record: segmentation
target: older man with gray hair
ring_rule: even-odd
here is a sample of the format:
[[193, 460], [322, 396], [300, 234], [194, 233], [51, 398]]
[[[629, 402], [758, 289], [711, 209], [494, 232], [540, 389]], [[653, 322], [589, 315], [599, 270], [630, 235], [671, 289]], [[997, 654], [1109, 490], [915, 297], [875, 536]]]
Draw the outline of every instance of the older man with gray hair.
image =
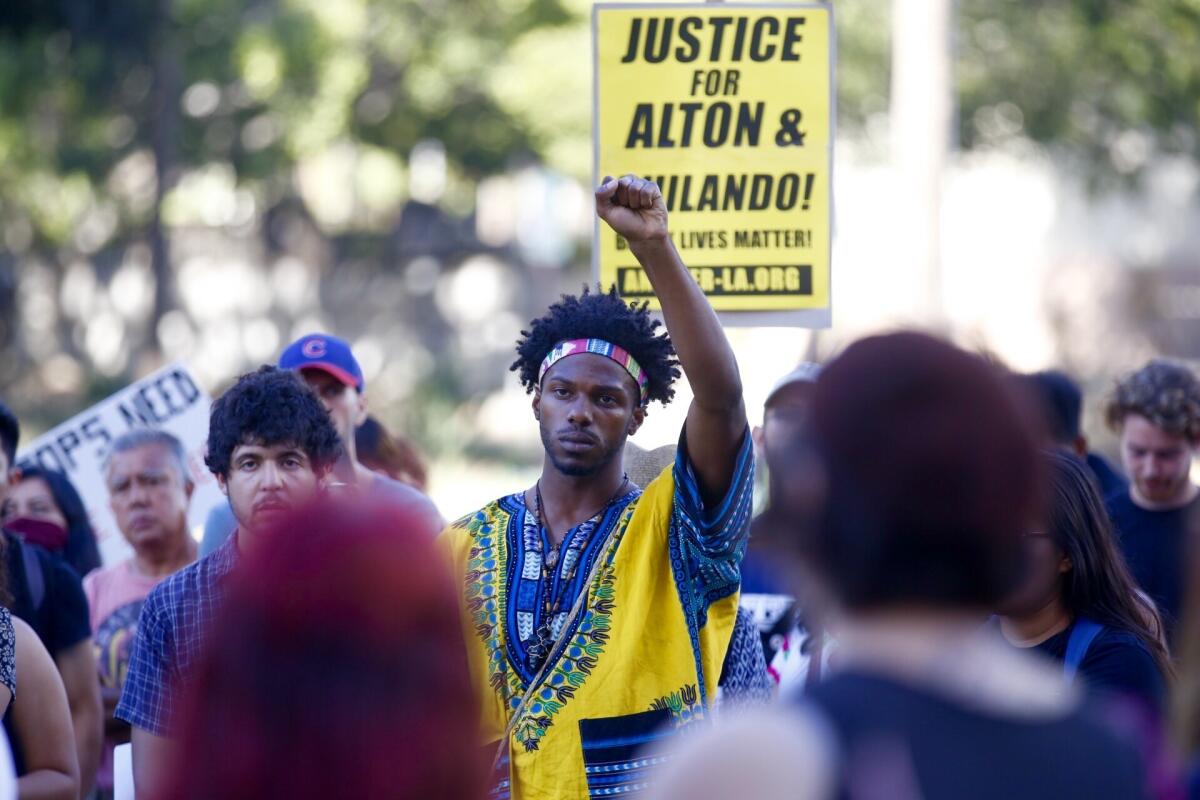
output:
[[184, 447], [176, 437], [162, 430], [142, 429], [127, 432], [113, 442], [103, 470], [112, 508], [119, 530], [133, 549], [133, 555], [121, 563], [92, 572], [83, 583], [88, 600], [105, 712], [105, 746], [96, 786], [104, 794], [113, 791], [112, 756], [114, 746], [130, 740], [130, 725], [113, 717], [125, 678], [139, 614], [145, 598], [160, 581], [195, 560], [198, 547], [187, 530], [187, 510], [193, 487]]

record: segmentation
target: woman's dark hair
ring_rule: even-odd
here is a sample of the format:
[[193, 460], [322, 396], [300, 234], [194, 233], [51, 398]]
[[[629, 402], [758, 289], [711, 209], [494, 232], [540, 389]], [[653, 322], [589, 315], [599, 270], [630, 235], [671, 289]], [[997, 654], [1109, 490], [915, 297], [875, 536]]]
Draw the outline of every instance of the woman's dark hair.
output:
[[372, 470], [381, 471], [396, 480], [409, 484], [422, 491], [426, 489], [427, 469], [423, 459], [415, 447], [404, 437], [391, 433], [373, 417], [369, 416], [355, 431], [355, 442], [358, 461]]
[[665, 405], [675, 396], [672, 384], [680, 374], [674, 348], [666, 332], [655, 333], [662, 323], [650, 315], [647, 304], [628, 303], [619, 296], [614, 285], [608, 292], [592, 292], [586, 284], [579, 296], [563, 295], [560, 301], [551, 305], [545, 315], [530, 322], [529, 330], [523, 330], [516, 347], [518, 358], [509, 368], [517, 372], [528, 393], [538, 386], [540, 364], [552, 348], [564, 340], [587, 338], [604, 339], [623, 348], [637, 361], [648, 380], [646, 401], [657, 400]]
[[239, 445], [255, 443], [267, 446], [283, 444], [293, 445], [304, 451], [318, 474], [327, 471], [340, 455], [342, 448], [337, 432], [319, 399], [295, 372], [266, 365], [244, 375], [214, 403], [211, 410], [205, 462], [213, 474], [224, 477], [228, 475], [233, 452]]
[[95, 534], [90, 522], [87, 510], [79, 494], [67, 476], [61, 472], [36, 466], [22, 468], [20, 483], [33, 479], [42, 479], [47, 485], [55, 503], [67, 522], [67, 541], [61, 556], [81, 578], [102, 565]]
[[264, 546], [248, 556], [231, 577], [222, 624], [215, 626], [184, 700], [176, 763], [161, 798], [249, 800], [273, 796], [303, 800], [334, 797], [460, 800], [477, 800], [486, 794], [487, 757], [478, 740], [479, 708], [472, 685], [453, 578], [437, 552], [427, 521], [393, 505], [324, 499], [289, 516], [267, 532]]
[[1141, 595], [1116, 544], [1113, 529], [1099, 492], [1087, 467], [1076, 458], [1057, 451], [1045, 451], [1041, 456], [1048, 472], [1051, 491], [1048, 510], [1049, 532], [1058, 549], [1070, 559], [1072, 568], [1062, 576], [1060, 594], [1063, 605], [1073, 618], [1085, 617], [1105, 626], [1134, 635], [1143, 643], [1155, 659], [1164, 677], [1172, 675], [1170, 657], [1160, 635], [1162, 624], [1152, 602]]
[[[793, 535], [801, 557], [818, 573], [845, 607], [856, 610], [907, 605], [986, 609], [1019, 582], [1025, 565], [1019, 534], [1040, 519], [1039, 466], [1031, 421], [999, 370], [979, 358], [927, 335], [909, 332], [868, 338], [856, 342], [822, 371], [814, 392], [807, 434], [815, 463], [823, 475], [823, 496], [812, 524], [800, 525]], [[792, 519], [804, 519], [804, 508], [791, 513]]]
[[5, 454], [9, 469], [15, 466], [14, 461], [20, 434], [20, 426], [16, 416], [4, 403], [0, 402], [0, 449]]

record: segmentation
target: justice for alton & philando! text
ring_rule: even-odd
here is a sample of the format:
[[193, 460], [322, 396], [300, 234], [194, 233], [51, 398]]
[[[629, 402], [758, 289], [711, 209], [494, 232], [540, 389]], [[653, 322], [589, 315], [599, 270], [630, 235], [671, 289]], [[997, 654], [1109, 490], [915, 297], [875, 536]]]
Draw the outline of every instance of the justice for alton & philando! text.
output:
[[[830, 83], [828, 10], [799, 7], [690, 8], [664, 5], [654, 9], [608, 6], [597, 9], [597, 173], [633, 172], [658, 183], [672, 218], [672, 236], [702, 288], [723, 310], [818, 308], [828, 305], [828, 196]], [[652, 298], [651, 286], [619, 237], [602, 235], [599, 254], [600, 280], [615, 280], [624, 296]]]

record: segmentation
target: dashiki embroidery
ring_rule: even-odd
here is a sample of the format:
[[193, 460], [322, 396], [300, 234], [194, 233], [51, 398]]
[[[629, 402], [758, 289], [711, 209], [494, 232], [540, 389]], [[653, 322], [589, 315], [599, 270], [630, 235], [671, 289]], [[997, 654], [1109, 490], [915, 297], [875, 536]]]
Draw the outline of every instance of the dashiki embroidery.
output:
[[[533, 509], [526, 507], [523, 494], [513, 494], [476, 513], [466, 524], [476, 539], [468, 565], [466, 601], [478, 634], [492, 652], [490, 685], [505, 695], [511, 709], [516, 709], [540, 665], [534, 651], [538, 644], [537, 628], [548, 624], [553, 641], [559, 641], [571, 604], [582, 590], [597, 558], [615, 552], [641, 490], [635, 487], [613, 500], [595, 516], [569, 531], [552, 574], [543, 568], [548, 541]], [[536, 750], [538, 741], [593, 668], [607, 641], [610, 626], [612, 565], [600, 567], [595, 593], [598, 598], [577, 618], [559, 650], [548, 654], [552, 669], [518, 725], [518, 740], [529, 750]], [[500, 575], [500, 564], [507, 563], [507, 575]], [[542, 601], [545, 596], [557, 599], [548, 606]], [[508, 636], [501, 636], [500, 625], [506, 625]], [[498, 612], [502, 607], [506, 616], [502, 622]]]
[[[750, 519], [753, 478], [752, 446], [748, 430], [744, 435], [729, 489], [719, 503], [704, 505], [682, 436], [676, 462], [642, 490], [632, 489], [611, 501], [598, 515], [565, 533], [559, 558], [549, 558], [547, 533], [537, 521], [535, 498], [526, 505], [524, 492], [505, 496], [449, 527], [442, 540], [464, 580], [468, 656], [482, 705], [482, 731], [486, 741], [497, 743], [496, 799], [511, 795], [534, 800], [636, 793], [649, 783], [652, 767], [640, 748], [707, 714], [736, 625], [740, 562]], [[544, 640], [553, 645], [541, 665], [530, 653]], [[537, 635], [544, 626], [555, 639]]]
[[686, 684], [676, 691], [666, 696], [655, 699], [650, 705], [650, 710], [665, 710], [671, 713], [676, 727], [682, 726], [701, 716], [701, 710], [697, 708], [698, 698], [697, 688], [695, 684]]

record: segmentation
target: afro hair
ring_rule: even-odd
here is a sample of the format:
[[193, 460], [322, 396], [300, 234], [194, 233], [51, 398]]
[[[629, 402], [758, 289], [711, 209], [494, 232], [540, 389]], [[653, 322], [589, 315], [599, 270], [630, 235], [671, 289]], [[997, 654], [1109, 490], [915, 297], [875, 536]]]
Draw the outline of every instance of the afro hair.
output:
[[656, 400], [665, 405], [675, 396], [672, 384], [680, 375], [674, 349], [667, 332], [657, 333], [662, 324], [650, 315], [647, 303], [628, 303], [619, 296], [614, 285], [608, 292], [592, 291], [585, 285], [579, 296], [563, 295], [560, 301], [551, 305], [545, 315], [531, 322], [528, 330], [523, 330], [516, 346], [518, 358], [509, 368], [517, 373], [527, 392], [531, 392], [538, 386], [540, 365], [552, 348], [564, 340], [587, 338], [604, 339], [626, 350], [639, 364], [648, 380], [646, 402]]
[[1127, 414], [1140, 415], [1167, 433], [1185, 438], [1192, 443], [1200, 442], [1200, 383], [1188, 367], [1163, 359], [1151, 360], [1139, 370], [1118, 382], [1106, 408], [1106, 419], [1112, 430], [1119, 431]]
[[294, 445], [305, 453], [317, 474], [327, 471], [342, 453], [342, 444], [328, 414], [313, 391], [292, 371], [264, 365], [256, 371], [244, 375], [212, 405], [205, 463], [214, 475], [228, 476], [234, 451], [240, 445], [252, 443], [268, 446], [283, 444]]

